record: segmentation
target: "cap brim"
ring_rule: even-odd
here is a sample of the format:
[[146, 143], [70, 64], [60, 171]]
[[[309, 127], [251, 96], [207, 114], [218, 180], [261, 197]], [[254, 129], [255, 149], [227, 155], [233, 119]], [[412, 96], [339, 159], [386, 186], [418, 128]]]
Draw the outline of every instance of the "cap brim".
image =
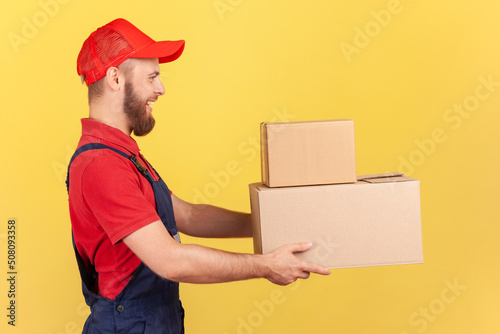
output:
[[163, 41], [155, 42], [136, 52], [130, 55], [130, 58], [158, 58], [160, 63], [164, 63], [173, 61], [180, 57], [184, 49], [185, 43], [184, 39], [177, 41]]

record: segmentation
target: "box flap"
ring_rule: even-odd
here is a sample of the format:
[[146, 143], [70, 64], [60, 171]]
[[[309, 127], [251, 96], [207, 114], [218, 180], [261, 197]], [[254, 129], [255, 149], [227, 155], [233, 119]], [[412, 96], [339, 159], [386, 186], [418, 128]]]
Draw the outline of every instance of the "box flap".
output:
[[252, 237], [253, 235], [254, 252], [257, 254], [262, 254], [262, 237], [260, 215], [259, 200], [258, 196], [259, 188], [259, 183], [249, 184], [250, 199], [251, 211]]
[[267, 144], [267, 130], [266, 125], [265, 123], [261, 123], [260, 130], [260, 145], [261, 151], [260, 149], [261, 157], [261, 181], [264, 183], [268, 183], [269, 175], [268, 149]]
[[358, 181], [362, 181], [370, 183], [376, 183], [399, 182], [412, 181], [416, 180], [412, 178], [404, 175], [403, 173], [393, 172], [395, 173], [389, 173], [375, 174], [358, 176], [357, 179]]
[[348, 122], [353, 122], [353, 120], [351, 119], [326, 119], [322, 120], [315, 120], [293, 121], [289, 121], [267, 122], [261, 122], [261, 125], [266, 126], [284, 126], [282, 125], [291, 126], [297, 126], [315, 124], [327, 123]]

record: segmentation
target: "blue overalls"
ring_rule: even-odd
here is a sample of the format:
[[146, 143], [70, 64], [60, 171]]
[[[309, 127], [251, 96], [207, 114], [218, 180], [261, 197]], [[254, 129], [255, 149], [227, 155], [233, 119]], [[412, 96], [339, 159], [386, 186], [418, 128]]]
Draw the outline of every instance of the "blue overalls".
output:
[[[82, 288], [86, 303], [90, 306], [91, 312], [84, 325], [83, 333], [109, 333], [132, 334], [146, 333], [161, 334], [177, 334], [184, 333], [184, 312], [179, 297], [179, 283], [162, 278], [142, 263], [138, 266], [129, 282], [121, 292], [112, 300], [95, 294], [90, 290], [95, 286], [97, 275], [93, 266], [85, 262], [78, 252], [73, 237], [73, 244], [82, 281]], [[132, 162], [143, 176], [149, 181], [153, 189], [156, 203], [156, 209], [159, 216], [172, 237], [179, 241], [178, 229], [176, 225], [170, 192], [167, 186], [161, 178], [157, 181], [154, 180], [148, 170], [141, 166], [134, 155], [129, 155], [119, 150], [100, 143], [85, 144], [77, 150], [70, 161], [70, 165], [77, 156], [85, 151], [97, 149], [110, 149]], [[66, 183], [69, 193], [69, 165]]]

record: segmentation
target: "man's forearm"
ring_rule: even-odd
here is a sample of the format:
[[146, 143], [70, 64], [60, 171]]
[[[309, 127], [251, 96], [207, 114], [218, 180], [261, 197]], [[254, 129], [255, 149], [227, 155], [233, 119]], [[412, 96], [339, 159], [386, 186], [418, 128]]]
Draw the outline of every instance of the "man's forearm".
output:
[[184, 201], [178, 198], [173, 195], [174, 210], [176, 217], [177, 225], [180, 231], [185, 234], [198, 237], [217, 238], [252, 237], [251, 214], [233, 211], [205, 204], [192, 204]]
[[265, 261], [262, 255], [239, 254], [228, 252], [191, 244], [181, 244], [176, 255], [171, 254], [170, 259], [176, 266], [169, 266], [167, 261], [162, 266], [166, 270], [159, 275], [174, 281], [189, 283], [218, 283], [243, 280], [255, 278], [265, 277], [267, 271]]
[[261, 255], [234, 253], [208, 248], [196, 245], [179, 245], [180, 252], [175, 267], [170, 266], [171, 270], [165, 277], [178, 282], [195, 283], [218, 283], [251, 279], [256, 278], [265, 278], [278, 285], [286, 285], [292, 283], [299, 278], [306, 279], [313, 273], [328, 275], [331, 271], [320, 266], [298, 260], [293, 253], [305, 251], [311, 247], [311, 243], [297, 243], [283, 246], [270, 253]]
[[232, 211], [210, 205], [200, 204], [194, 206], [193, 213], [190, 226], [193, 227], [193, 235], [201, 237], [214, 237], [218, 238], [237, 237], [252, 237], [251, 214]]

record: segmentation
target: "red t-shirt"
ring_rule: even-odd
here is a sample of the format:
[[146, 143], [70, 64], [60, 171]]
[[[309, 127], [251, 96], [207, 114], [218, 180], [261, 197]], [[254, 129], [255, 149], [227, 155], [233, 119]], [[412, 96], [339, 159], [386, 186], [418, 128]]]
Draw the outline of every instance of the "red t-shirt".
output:
[[[75, 159], [70, 167], [69, 209], [74, 237], [77, 249], [83, 259], [93, 264], [98, 274], [97, 294], [112, 299], [122, 291], [141, 261], [121, 240], [131, 233], [160, 219], [156, 211], [154, 194], [151, 186], [145, 177], [141, 175], [131, 161], [108, 149], [85, 151]], [[90, 143], [101, 143], [118, 149], [126, 153], [136, 155], [157, 181], [158, 177], [140, 154], [138, 146], [134, 139], [117, 129], [90, 119], [82, 119], [82, 135], [78, 147]]]

